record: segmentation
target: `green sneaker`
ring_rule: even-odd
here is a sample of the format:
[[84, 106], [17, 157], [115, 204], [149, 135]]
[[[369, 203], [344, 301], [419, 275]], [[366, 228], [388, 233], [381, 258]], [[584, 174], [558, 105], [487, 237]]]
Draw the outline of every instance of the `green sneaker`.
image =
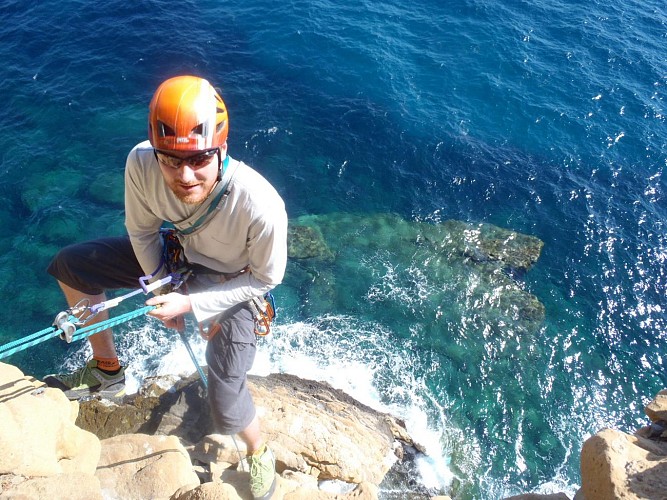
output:
[[260, 449], [247, 458], [249, 464], [250, 474], [250, 487], [254, 500], [267, 500], [271, 498], [276, 488], [275, 473], [275, 459], [273, 453], [266, 444]]
[[123, 366], [117, 374], [110, 375], [100, 370], [97, 366], [98, 362], [93, 359], [88, 362], [84, 367], [70, 374], [48, 375], [43, 379], [48, 386], [61, 389], [70, 400], [76, 400], [88, 397], [101, 396], [110, 399], [118, 399], [125, 395], [125, 369]]

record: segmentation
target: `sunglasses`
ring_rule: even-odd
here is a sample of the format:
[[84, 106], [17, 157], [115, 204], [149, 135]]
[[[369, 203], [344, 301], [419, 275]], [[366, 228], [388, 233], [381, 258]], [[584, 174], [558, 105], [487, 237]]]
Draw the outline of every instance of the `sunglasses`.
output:
[[214, 156], [220, 152], [220, 148], [213, 148], [215, 149], [206, 150], [184, 158], [177, 157], [160, 150], [154, 149], [154, 153], [157, 160], [164, 165], [175, 169], [180, 167], [185, 164], [189, 165], [192, 169], [197, 169], [209, 164]]

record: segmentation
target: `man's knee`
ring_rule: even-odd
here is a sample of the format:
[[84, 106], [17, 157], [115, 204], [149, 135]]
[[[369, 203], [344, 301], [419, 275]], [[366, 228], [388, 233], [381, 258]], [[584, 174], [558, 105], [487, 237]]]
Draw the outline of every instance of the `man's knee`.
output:
[[78, 291], [92, 295], [99, 295], [107, 289], [130, 288], [139, 286], [138, 279], [143, 273], [130, 244], [129, 239], [121, 237], [115, 237], [88, 241], [67, 246], [62, 249], [55, 255], [46, 271], [61, 282]]

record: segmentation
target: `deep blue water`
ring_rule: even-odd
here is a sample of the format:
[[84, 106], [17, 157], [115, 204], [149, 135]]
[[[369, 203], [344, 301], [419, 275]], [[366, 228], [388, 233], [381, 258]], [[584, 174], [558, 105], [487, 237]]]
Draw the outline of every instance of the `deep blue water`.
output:
[[[46, 327], [65, 306], [55, 283], [43, 272], [52, 254], [71, 241], [123, 232], [122, 175], [126, 152], [145, 137], [147, 104], [158, 83], [180, 72], [202, 75], [220, 87], [230, 112], [230, 154], [258, 168], [283, 194], [291, 219], [306, 215], [395, 213], [409, 220], [486, 222], [541, 238], [545, 244], [539, 262], [524, 278], [524, 286], [546, 306], [546, 321], [537, 335], [487, 335], [475, 325], [475, 311], [462, 303], [460, 315], [435, 324], [428, 316], [437, 306], [415, 281], [396, 283], [386, 278], [398, 263], [380, 251], [367, 259], [386, 258], [387, 273], [374, 286], [399, 299], [391, 308], [376, 307], [350, 278], [335, 282], [350, 298], [325, 314], [311, 317], [289, 279], [276, 291], [281, 315], [275, 339], [264, 346], [264, 367], [330, 380], [363, 399], [404, 416], [412, 433], [429, 441], [429, 457], [423, 461], [423, 484], [456, 498], [499, 498], [527, 491], [574, 493], [579, 485], [579, 450], [586, 437], [607, 425], [631, 432], [646, 422], [642, 408], [667, 382], [663, 368], [667, 318], [666, 179], [667, 13], [659, 0], [609, 2], [461, 0], [451, 1], [271, 2], [51, 1], [0, 1], [0, 89], [4, 104], [0, 120], [2, 227], [0, 262], [4, 308], [0, 344]], [[190, 362], [174, 335], [142, 320], [118, 330], [124, 359], [139, 377]], [[54, 340], [9, 359], [38, 377], [86, 357], [85, 346], [70, 346]]]

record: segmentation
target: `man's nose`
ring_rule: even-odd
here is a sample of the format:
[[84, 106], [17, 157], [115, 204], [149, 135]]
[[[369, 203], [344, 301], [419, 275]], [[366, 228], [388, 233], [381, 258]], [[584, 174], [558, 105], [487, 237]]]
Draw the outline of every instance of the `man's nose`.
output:
[[195, 170], [191, 168], [191, 166], [186, 162], [181, 165], [178, 170], [178, 175], [180, 180], [184, 182], [188, 182], [196, 179], [195, 174]]

